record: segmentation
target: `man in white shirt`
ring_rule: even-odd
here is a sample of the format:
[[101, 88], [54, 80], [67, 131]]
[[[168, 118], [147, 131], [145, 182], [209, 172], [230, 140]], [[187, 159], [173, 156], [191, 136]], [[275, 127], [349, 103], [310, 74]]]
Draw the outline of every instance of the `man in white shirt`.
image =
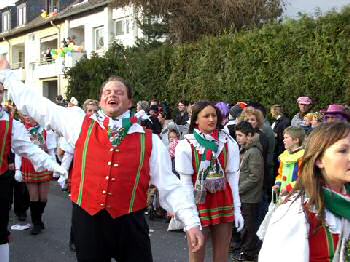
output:
[[[126, 261], [152, 261], [148, 228], [144, 218], [143, 208], [147, 207], [145, 197], [149, 182], [159, 188], [161, 205], [166, 209], [175, 213], [176, 217], [184, 222], [187, 235], [192, 245], [192, 251], [196, 252], [203, 244], [203, 236], [200, 230], [200, 222], [196, 207], [187, 196], [178, 179], [172, 174], [170, 158], [164, 146], [158, 136], [150, 134], [137, 124], [130, 115], [129, 109], [132, 104], [132, 89], [123, 79], [116, 77], [111, 78], [102, 85], [100, 103], [101, 111], [91, 116], [86, 116], [77, 112], [71, 112], [38, 95], [19, 81], [8, 68], [8, 62], [0, 59], [0, 81], [8, 88], [13, 99], [19, 109], [32, 117], [43, 126], [48, 126], [62, 134], [71, 145], [75, 146], [74, 164], [72, 174], [72, 200], [75, 204], [73, 208], [73, 231], [76, 243], [78, 261], [108, 261], [112, 257]], [[124, 168], [124, 172], [120, 172], [120, 166]]]
[[[60, 166], [47, 154], [36, 145], [31, 142], [29, 135], [23, 124], [13, 119], [12, 115], [8, 114], [0, 105], [0, 262], [9, 262], [9, 249], [8, 240], [9, 232], [7, 228], [9, 220], [9, 210], [10, 188], [10, 175], [8, 171], [8, 160], [11, 149], [12, 149], [14, 153], [27, 158], [31, 160], [37, 171], [41, 171], [45, 169], [56, 172], [60, 174], [65, 175], [67, 172]], [[4, 86], [0, 83], [0, 101], [2, 101], [4, 93]]]

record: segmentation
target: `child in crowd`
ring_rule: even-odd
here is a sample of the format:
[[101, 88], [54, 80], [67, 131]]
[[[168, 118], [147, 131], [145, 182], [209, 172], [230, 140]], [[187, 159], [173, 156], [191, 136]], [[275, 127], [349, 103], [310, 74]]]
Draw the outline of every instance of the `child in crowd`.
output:
[[301, 148], [305, 137], [305, 132], [303, 128], [299, 127], [292, 127], [292, 126], [285, 129], [284, 134], [284, 139], [283, 141], [286, 149], [279, 157], [280, 164], [279, 166], [278, 175], [276, 178], [275, 184], [272, 189], [283, 194], [290, 192], [292, 190], [298, 177], [300, 172], [299, 168], [305, 151]]
[[257, 246], [257, 238], [256, 234], [257, 228], [256, 219], [258, 211], [258, 205], [262, 198], [264, 173], [263, 174], [264, 166], [264, 162], [262, 152], [262, 147], [255, 135], [255, 130], [251, 124], [245, 120], [236, 125], [236, 130], [235, 130], [237, 142], [240, 146], [240, 170], [239, 191], [241, 202], [241, 210], [245, 223], [244, 228], [241, 234], [240, 243], [236, 243], [234, 256], [238, 261], [253, 260], [258, 253]]
[[311, 122], [311, 126], [313, 129], [320, 125], [323, 121], [323, 115], [319, 112], [315, 112], [314, 114], [313, 112], [313, 117]]
[[307, 113], [304, 117], [304, 121], [301, 125], [301, 126], [304, 130], [306, 134], [309, 134], [312, 130], [312, 125], [311, 125], [313, 118], [314, 114], [312, 113]]
[[179, 177], [176, 171], [175, 170], [175, 149], [179, 141], [180, 135], [178, 131], [174, 129], [170, 129], [168, 133], [169, 148], [169, 152], [171, 159], [172, 163], [172, 167], [173, 173], [177, 175]]

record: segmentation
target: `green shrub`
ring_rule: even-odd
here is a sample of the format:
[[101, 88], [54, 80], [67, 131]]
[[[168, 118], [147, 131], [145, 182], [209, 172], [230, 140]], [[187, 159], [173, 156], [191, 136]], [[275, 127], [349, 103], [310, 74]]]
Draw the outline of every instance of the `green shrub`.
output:
[[120, 46], [114, 45], [103, 58], [95, 57], [79, 62], [76, 67], [67, 72], [69, 79], [68, 96], [74, 95], [83, 101], [87, 97], [97, 97], [100, 84], [111, 74], [116, 74], [126, 78], [135, 86], [135, 100], [157, 98], [161, 100], [167, 99], [171, 104], [175, 104], [180, 98], [195, 102], [201, 99], [220, 100], [232, 103], [242, 100], [258, 101], [267, 106], [278, 103], [284, 106], [287, 113], [292, 114], [297, 110], [296, 101], [297, 96], [311, 96], [316, 102], [316, 109], [323, 108], [332, 103], [349, 103], [350, 97], [350, 6], [339, 13], [330, 13], [326, 16], [315, 19], [305, 16], [296, 21], [292, 20], [286, 21], [282, 24], [272, 24], [264, 26], [260, 29], [239, 32], [233, 35], [225, 35], [216, 38], [208, 37], [196, 43], [173, 46], [166, 44], [159, 47], [151, 48], [140, 47], [136, 48], [124, 49]]

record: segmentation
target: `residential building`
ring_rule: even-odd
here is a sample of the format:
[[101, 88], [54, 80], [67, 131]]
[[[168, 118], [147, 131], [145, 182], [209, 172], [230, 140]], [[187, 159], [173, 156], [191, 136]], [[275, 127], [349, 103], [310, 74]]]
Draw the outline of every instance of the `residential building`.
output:
[[126, 46], [132, 46], [137, 39], [143, 36], [141, 31], [136, 22], [139, 15], [132, 6], [117, 9], [113, 9], [109, 6], [110, 0], [19, 0], [0, 9], [0, 56], [6, 58], [10, 63], [11, 67], [25, 84], [52, 100], [59, 94], [64, 96], [67, 84], [64, 74], [66, 69], [75, 65], [77, 61], [83, 57], [90, 57], [94, 52], [101, 56], [115, 40]]

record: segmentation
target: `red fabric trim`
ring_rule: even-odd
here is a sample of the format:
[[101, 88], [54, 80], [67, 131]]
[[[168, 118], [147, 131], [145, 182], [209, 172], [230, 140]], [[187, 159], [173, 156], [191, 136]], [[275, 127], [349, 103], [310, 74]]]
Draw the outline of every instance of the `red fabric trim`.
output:
[[[228, 206], [232, 206], [232, 210], [228, 212], [224, 210], [219, 211], [213, 215], [213, 213], [209, 214], [208, 213], [198, 214], [201, 220], [201, 224], [203, 227], [225, 223], [234, 222], [233, 201], [232, 192], [230, 186], [226, 180], [226, 186], [225, 190], [217, 192], [214, 194], [207, 192], [206, 199], [206, 203], [197, 205], [198, 211], [208, 209], [214, 209], [219, 207]], [[197, 170], [195, 161], [194, 150], [196, 150], [190, 142], [192, 153], [192, 164], [194, 172], [193, 177], [192, 175], [193, 184], [195, 184], [197, 177]], [[219, 161], [224, 170], [226, 169], [224, 155], [222, 150], [219, 156]], [[214, 218], [214, 215], [223, 214], [221, 215], [230, 213], [231, 211], [231, 216]], [[226, 149], [227, 155], [229, 154], [228, 147], [227, 143], [224, 145]], [[203, 219], [209, 215], [210, 220]], [[199, 153], [199, 159], [201, 159], [201, 155]]]
[[[309, 211], [305, 208], [308, 219], [309, 225], [310, 223], [309, 240], [310, 258], [310, 262], [332, 261], [331, 260], [328, 247], [328, 242], [325, 227], [321, 225], [321, 220], [320, 222], [315, 213]], [[339, 234], [332, 234], [334, 245], [334, 250], [336, 250], [339, 240]]]
[[2, 161], [2, 165], [0, 167], [0, 176], [8, 171], [8, 164], [9, 166], [8, 160], [10, 155], [11, 149], [12, 137], [13, 119], [13, 115], [9, 115], [9, 127], [7, 135], [7, 137], [3, 137], [5, 136], [6, 126], [6, 121], [0, 121], [0, 140], [1, 142], [5, 140], [6, 142]]

